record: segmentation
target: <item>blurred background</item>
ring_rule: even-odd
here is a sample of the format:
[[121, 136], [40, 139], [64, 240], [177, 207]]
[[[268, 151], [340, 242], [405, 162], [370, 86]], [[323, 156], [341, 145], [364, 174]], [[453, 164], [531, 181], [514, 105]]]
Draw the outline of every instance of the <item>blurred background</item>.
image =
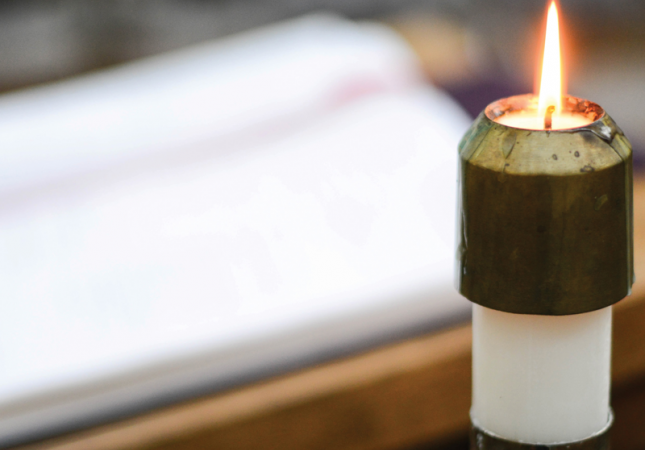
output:
[[[343, 1], [273, 1], [269, 3], [246, 0], [237, 1], [171, 0], [73, 1], [3, 0], [0, 4], [0, 88], [4, 91], [57, 80], [245, 31], [312, 12], [332, 12], [353, 20], [377, 20], [393, 26], [407, 38], [419, 56], [429, 79], [451, 91], [473, 114], [501, 93], [527, 92], [533, 89], [539, 51], [544, 5], [539, 1], [514, 1], [492, 0], [485, 3], [465, 0]], [[632, 141], [645, 142], [637, 111], [645, 99], [641, 82], [645, 63], [645, 30], [642, 24], [645, 19], [645, 5], [633, 0], [602, 1], [562, 0], [566, 63], [570, 94], [593, 99], [605, 107], [627, 131]], [[473, 95], [472, 88], [476, 91], [477, 101], [470, 99]], [[478, 92], [486, 87], [488, 94]]]
[[[274, 0], [0, 0], [0, 448], [41, 442], [33, 448], [258, 448], [269, 438], [266, 448], [465, 449], [469, 398], [469, 306], [452, 288], [457, 143], [473, 118], [494, 99], [533, 91], [541, 52], [545, 1], [511, 0]], [[633, 143], [637, 181], [645, 162], [645, 3], [633, 0], [561, 0], [562, 32], [568, 93], [600, 103]], [[403, 375], [401, 384], [348, 401], [344, 410], [330, 399], [330, 406], [303, 402], [306, 382], [275, 387], [276, 396], [259, 402], [281, 405], [283, 392], [327, 416], [265, 413], [279, 425], [256, 428], [256, 441], [243, 423], [234, 441], [212, 436], [195, 444], [172, 446], [174, 428], [153, 421], [146, 437], [76, 442], [72, 433], [205, 398], [218, 402], [219, 416], [207, 408], [201, 417], [219, 417], [218, 428], [254, 402], [243, 396], [221, 401], [218, 395], [280, 377], [376, 351], [391, 344], [410, 347], [379, 352], [369, 371], [386, 384]], [[645, 379], [645, 356], [637, 339], [621, 337], [632, 346], [617, 350], [621, 388]], [[344, 384], [352, 372], [330, 370], [333, 376], [312, 376]], [[417, 357], [428, 363], [424, 373], [403, 374]], [[629, 403], [634, 420], [617, 423], [623, 431], [645, 414]], [[636, 211], [637, 229], [645, 190], [637, 183]], [[645, 308], [623, 329], [637, 330]], [[626, 436], [617, 448], [641, 448]], [[443, 369], [433, 366], [436, 353], [448, 361]], [[408, 406], [390, 410], [400, 397], [409, 398]], [[349, 390], [370, 385], [360, 375]], [[635, 305], [645, 305], [645, 292], [637, 291]], [[64, 436], [60, 447], [46, 439]], [[388, 440], [378, 433], [392, 425]], [[637, 266], [641, 255], [637, 230]]]

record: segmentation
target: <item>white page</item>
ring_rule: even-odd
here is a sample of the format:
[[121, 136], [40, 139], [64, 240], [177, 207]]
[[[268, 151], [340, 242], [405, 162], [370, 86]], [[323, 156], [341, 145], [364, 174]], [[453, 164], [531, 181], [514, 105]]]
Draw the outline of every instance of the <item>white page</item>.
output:
[[13, 201], [9, 193], [0, 204], [0, 291], [3, 295], [0, 323], [0, 439], [10, 442], [86, 424], [201, 391], [223, 387], [337, 355], [421, 329], [431, 329], [468, 313], [469, 307], [452, 289], [457, 142], [468, 123], [463, 113], [441, 93], [413, 82], [362, 93], [318, 110], [294, 127], [253, 142], [235, 143], [225, 151], [219, 135], [202, 136], [190, 145], [168, 145], [162, 155], [188, 154], [193, 156], [113, 170], [104, 176], [73, 179], [69, 184], [51, 183]]

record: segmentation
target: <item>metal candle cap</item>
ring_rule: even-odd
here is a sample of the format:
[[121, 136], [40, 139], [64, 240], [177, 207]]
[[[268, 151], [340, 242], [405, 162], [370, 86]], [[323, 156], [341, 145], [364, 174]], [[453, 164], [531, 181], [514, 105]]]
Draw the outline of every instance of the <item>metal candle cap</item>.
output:
[[591, 124], [579, 128], [556, 130], [532, 130], [509, 127], [495, 122], [496, 118], [508, 112], [524, 110], [535, 97], [527, 95], [508, 98], [492, 103], [480, 115], [460, 143], [460, 203], [457, 283], [460, 293], [473, 302], [489, 308], [512, 313], [550, 315], [563, 315], [590, 312], [613, 304], [630, 294], [633, 278], [632, 150], [629, 142], [613, 120], [597, 104], [573, 97], [565, 97], [563, 111], [587, 116]]

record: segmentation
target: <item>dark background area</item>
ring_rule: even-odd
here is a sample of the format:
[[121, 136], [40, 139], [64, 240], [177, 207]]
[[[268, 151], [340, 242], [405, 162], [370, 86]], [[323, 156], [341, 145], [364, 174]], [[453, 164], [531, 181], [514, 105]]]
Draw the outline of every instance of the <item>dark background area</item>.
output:
[[[497, 64], [511, 75], [523, 75], [527, 61], [532, 62], [540, 45], [539, 34], [546, 2], [523, 0], [491, 0], [483, 2], [474, 0], [374, 0], [276, 0], [268, 2], [249, 0], [5, 0], [0, 2], [0, 80], [3, 90], [52, 80], [234, 34], [260, 26], [314, 12], [331, 12], [353, 19], [396, 21], [408, 19], [441, 18], [458, 24], [485, 41], [492, 51], [495, 61], [488, 61], [488, 65]], [[636, 53], [643, 58], [645, 3], [633, 0], [594, 1], [571, 0], [562, 2], [564, 26], [574, 69], [583, 64], [582, 57], [618, 48], [624, 53]]]
[[[447, 89], [474, 115], [489, 102], [501, 96], [533, 90], [540, 51], [542, 24], [546, 2], [523, 0], [372, 0], [275, 0], [269, 2], [254, 0], [2, 0], [0, 4], [0, 92], [53, 81], [227, 36], [312, 12], [333, 13], [357, 20], [377, 20], [392, 24], [407, 37], [419, 54], [429, 79]], [[570, 93], [597, 101], [621, 124], [638, 149], [645, 148], [645, 129], [640, 107], [645, 101], [645, 2], [634, 0], [566, 0], [561, 2], [564, 49]]]

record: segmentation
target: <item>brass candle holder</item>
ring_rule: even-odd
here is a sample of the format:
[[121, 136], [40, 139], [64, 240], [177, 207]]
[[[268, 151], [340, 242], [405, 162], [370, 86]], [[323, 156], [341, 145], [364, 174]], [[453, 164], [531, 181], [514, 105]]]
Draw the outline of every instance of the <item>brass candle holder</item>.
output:
[[473, 302], [496, 310], [523, 314], [564, 315], [588, 312], [614, 304], [629, 294], [634, 280], [633, 267], [632, 155], [630, 143], [612, 119], [597, 104], [569, 96], [564, 99], [563, 110], [588, 116], [591, 123], [581, 128], [554, 130], [528, 130], [509, 127], [493, 121], [500, 115], [524, 109], [533, 96], [525, 95], [500, 100], [491, 104], [476, 120], [460, 143], [460, 202], [458, 260], [458, 286], [460, 293]]

